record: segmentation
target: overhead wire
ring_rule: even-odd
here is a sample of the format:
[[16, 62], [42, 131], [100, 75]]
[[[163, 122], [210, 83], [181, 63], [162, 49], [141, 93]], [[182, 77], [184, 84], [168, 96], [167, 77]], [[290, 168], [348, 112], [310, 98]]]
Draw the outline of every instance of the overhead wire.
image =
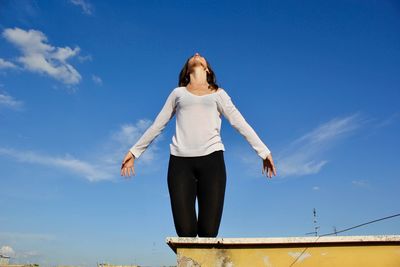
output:
[[[381, 218], [364, 223], [347, 228], [343, 229], [344, 230], [336, 231], [334, 232], [321, 235], [318, 235], [316, 239], [312, 242], [314, 243], [321, 237], [345, 232], [353, 229], [367, 225], [373, 223], [384, 220], [400, 216], [400, 213]], [[292, 266], [298, 261], [298, 260], [305, 252], [308, 248], [309, 247], [307, 247], [303, 249], [303, 250], [299, 255], [299, 256], [295, 258], [295, 260], [289, 265]]]

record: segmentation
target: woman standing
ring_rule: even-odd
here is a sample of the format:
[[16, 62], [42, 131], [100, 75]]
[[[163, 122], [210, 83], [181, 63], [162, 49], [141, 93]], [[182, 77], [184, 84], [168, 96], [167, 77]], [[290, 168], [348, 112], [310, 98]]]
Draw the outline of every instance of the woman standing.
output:
[[[134, 161], [139, 158], [153, 140], [160, 134], [172, 117], [176, 114], [176, 131], [170, 144], [170, 154], [167, 177], [169, 193], [175, 228], [179, 237], [217, 237], [223, 209], [226, 181], [226, 172], [224, 158], [225, 149], [220, 136], [221, 120], [221, 113], [229, 122], [250, 144], [262, 160], [262, 173], [271, 178], [276, 172], [271, 152], [247, 122], [235, 106], [227, 92], [216, 84], [216, 77], [207, 60], [197, 53], [187, 60], [179, 75], [179, 87], [174, 88], [170, 93], [161, 111], [152, 124], [141, 137], [130, 149], [123, 160], [121, 168], [121, 176], [135, 175], [134, 168]], [[198, 201], [198, 218], [197, 220], [195, 206], [196, 196]]]

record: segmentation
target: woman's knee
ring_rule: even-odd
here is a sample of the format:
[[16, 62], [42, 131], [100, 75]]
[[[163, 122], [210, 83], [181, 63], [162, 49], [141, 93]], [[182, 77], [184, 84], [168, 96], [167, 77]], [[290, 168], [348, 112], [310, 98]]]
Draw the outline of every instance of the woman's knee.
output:
[[197, 229], [194, 227], [181, 227], [176, 229], [177, 235], [180, 237], [196, 237], [197, 235]]
[[198, 234], [199, 237], [216, 237], [218, 234], [218, 229], [199, 229]]

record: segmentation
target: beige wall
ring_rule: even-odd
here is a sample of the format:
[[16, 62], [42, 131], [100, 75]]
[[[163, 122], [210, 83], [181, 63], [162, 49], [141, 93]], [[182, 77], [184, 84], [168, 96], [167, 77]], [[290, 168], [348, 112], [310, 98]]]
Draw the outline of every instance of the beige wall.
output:
[[307, 237], [269, 238], [170, 238], [166, 241], [177, 254], [177, 261], [178, 267], [213, 267], [217, 266], [224, 267], [262, 267], [298, 266], [317, 267], [354, 267], [358, 266], [369, 267], [400, 267], [400, 236], [360, 236], [344, 237], [336, 237], [313, 238]]

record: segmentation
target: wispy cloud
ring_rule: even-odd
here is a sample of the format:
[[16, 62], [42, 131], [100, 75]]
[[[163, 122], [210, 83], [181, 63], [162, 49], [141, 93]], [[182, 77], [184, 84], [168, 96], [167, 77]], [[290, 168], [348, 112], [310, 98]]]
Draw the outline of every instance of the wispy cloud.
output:
[[23, 106], [23, 102], [15, 99], [15, 98], [4, 92], [0, 92], [0, 107], [4, 107], [9, 108], [16, 110], [21, 110]]
[[314, 129], [293, 141], [282, 151], [276, 156], [277, 168], [281, 177], [292, 176], [300, 176], [318, 173], [328, 162], [328, 160], [324, 159], [325, 154], [335, 141], [341, 138], [348, 136], [357, 130], [364, 122], [359, 113], [356, 113], [349, 116], [339, 118], [335, 118], [318, 126]]
[[[120, 164], [122, 160], [121, 156], [123, 157], [128, 151], [131, 146], [135, 144], [145, 131], [149, 128], [153, 121], [146, 119], [140, 119], [134, 124], [125, 124], [121, 125], [119, 129], [111, 134], [110, 140], [105, 144], [104, 150], [111, 152], [104, 154], [102, 160], [106, 162], [112, 163], [116, 162]], [[151, 144], [140, 157], [137, 161], [138, 164], [148, 165], [153, 163], [157, 156], [157, 152], [159, 149], [158, 144], [163, 138], [162, 132]]]
[[29, 71], [47, 75], [68, 85], [75, 85], [79, 83], [81, 79], [81, 76], [75, 68], [67, 62], [68, 59], [77, 55], [80, 51], [79, 46], [72, 49], [69, 47], [55, 47], [49, 44], [46, 35], [40, 31], [34, 30], [30, 30], [26, 31], [16, 27], [12, 29], [8, 28], [3, 31], [2, 36], [8, 41], [16, 46], [22, 52], [22, 56], [17, 57], [17, 62], [21, 63], [25, 69]]
[[0, 8], [4, 10], [2, 16], [8, 17], [12, 17], [15, 22], [17, 22], [13, 24], [26, 25], [31, 25], [37, 21], [38, 16], [40, 16], [40, 9], [37, 1], [28, 0], [8, 1], [0, 1]]
[[0, 69], [13, 69], [18, 68], [16, 67], [18, 66], [13, 63], [9, 61], [3, 60], [5, 59], [0, 58]]
[[99, 77], [95, 75], [92, 75], [92, 79], [94, 83], [98, 85], [102, 85], [103, 83], [102, 79]]
[[79, 55], [78, 57], [78, 61], [82, 63], [83, 62], [88, 61], [92, 61], [92, 56], [90, 55], [83, 56]]
[[90, 181], [109, 179], [111, 178], [111, 174], [103, 170], [102, 170], [101, 166], [78, 159], [67, 153], [65, 156], [54, 156], [44, 155], [40, 153], [33, 151], [26, 150], [22, 151], [17, 150], [10, 148], [0, 148], [0, 155], [5, 155], [13, 158], [20, 162], [24, 162], [61, 168], [83, 176]]
[[354, 186], [364, 188], [370, 188], [370, 184], [365, 180], [353, 180], [352, 183]]
[[[273, 153], [274, 157], [274, 161], [277, 171], [277, 178], [309, 175], [318, 173], [329, 162], [325, 158], [330, 147], [339, 139], [350, 135], [356, 131], [365, 122], [359, 113], [356, 113], [345, 117], [332, 119], [319, 125], [307, 133], [294, 140], [288, 144], [282, 149]], [[242, 161], [248, 165], [251, 173], [257, 176], [261, 175], [262, 166], [254, 166], [256, 156], [248, 152], [238, 151]], [[313, 190], [319, 190], [315, 188]]]
[[93, 14], [93, 8], [92, 4], [85, 0], [70, 0], [71, 3], [75, 5], [80, 7], [82, 10], [84, 14], [91, 15]]
[[400, 112], [396, 112], [392, 114], [391, 114], [388, 118], [384, 119], [376, 124], [376, 128], [379, 128], [387, 126], [392, 124], [396, 122], [400, 117]]
[[[63, 169], [85, 178], [90, 181], [112, 180], [120, 177], [120, 168], [122, 160], [128, 150], [141, 136], [144, 132], [152, 123], [150, 120], [142, 119], [135, 124], [124, 124], [117, 130], [110, 135], [108, 140], [104, 141], [101, 147], [90, 155], [90, 160], [82, 160], [67, 153], [63, 156], [57, 155], [48, 155], [34, 151], [24, 150], [23, 151], [10, 148], [0, 147], [0, 155], [10, 157], [18, 161]], [[159, 150], [157, 143], [164, 138], [161, 133], [152, 143], [135, 163], [135, 167], [140, 166], [142, 174], [148, 171], [153, 171], [157, 168], [152, 164], [157, 157], [155, 152]], [[149, 166], [146, 170], [146, 165]]]

